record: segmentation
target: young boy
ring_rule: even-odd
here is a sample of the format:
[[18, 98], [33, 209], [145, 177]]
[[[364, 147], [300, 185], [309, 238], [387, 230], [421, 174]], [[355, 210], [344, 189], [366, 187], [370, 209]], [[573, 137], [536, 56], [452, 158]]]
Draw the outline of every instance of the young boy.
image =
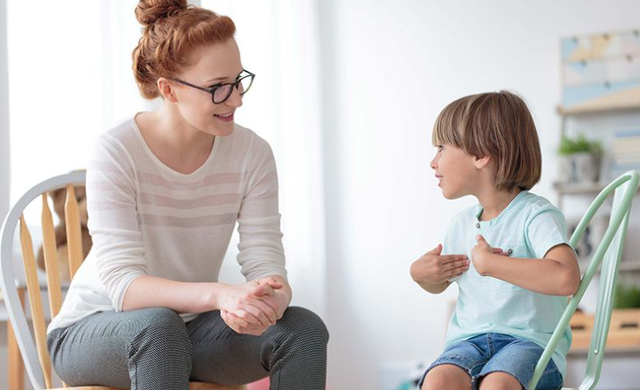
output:
[[[547, 200], [528, 191], [540, 180], [541, 152], [534, 122], [523, 100], [515, 94], [502, 91], [468, 96], [454, 101], [441, 112], [434, 127], [433, 140], [437, 153], [431, 164], [446, 199], [455, 199], [468, 195], [476, 196], [479, 204], [463, 211], [452, 220], [443, 244], [421, 257], [411, 267], [411, 276], [426, 291], [436, 294], [443, 292], [453, 281], [459, 284], [459, 295], [456, 308], [448, 327], [445, 351], [427, 370], [419, 385], [420, 389], [526, 389], [538, 361], [567, 304], [567, 297], [576, 293], [580, 280], [580, 272], [574, 251], [568, 244], [565, 219], [561, 212]], [[571, 344], [571, 333], [568, 327], [536, 389], [561, 389], [566, 368], [565, 358]]]

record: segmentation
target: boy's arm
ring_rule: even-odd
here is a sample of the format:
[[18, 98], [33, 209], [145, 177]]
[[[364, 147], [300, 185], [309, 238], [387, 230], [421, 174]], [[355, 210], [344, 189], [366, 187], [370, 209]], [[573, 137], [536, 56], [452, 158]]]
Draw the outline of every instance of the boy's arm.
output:
[[566, 244], [556, 245], [547, 252], [543, 259], [510, 258], [493, 254], [491, 248], [482, 236], [477, 236], [478, 244], [473, 248], [472, 255], [474, 266], [480, 275], [493, 277], [541, 294], [564, 296], [571, 296], [577, 291], [581, 278], [578, 262], [574, 251]]
[[468, 270], [469, 266], [469, 261], [466, 255], [441, 255], [442, 251], [442, 246], [440, 243], [436, 248], [422, 256], [411, 265], [410, 273], [414, 281], [420, 285], [423, 289], [431, 293], [436, 294], [442, 293], [451, 284], [449, 280], [460, 275]]

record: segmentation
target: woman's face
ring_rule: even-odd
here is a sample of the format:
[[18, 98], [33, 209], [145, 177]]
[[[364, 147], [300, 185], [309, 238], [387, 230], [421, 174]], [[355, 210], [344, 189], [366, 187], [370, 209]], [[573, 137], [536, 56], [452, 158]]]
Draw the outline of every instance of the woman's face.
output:
[[[234, 125], [234, 114], [236, 109], [242, 105], [242, 97], [239, 91], [235, 88], [228, 99], [222, 103], [218, 104], [213, 103], [211, 94], [173, 81], [178, 108], [185, 120], [193, 127], [199, 130], [215, 136], [227, 136], [232, 133]], [[243, 69], [240, 58], [239, 50], [234, 38], [205, 47], [194, 54], [200, 58], [196, 63], [178, 75], [177, 78], [194, 85], [208, 89], [220, 84], [234, 82]]]

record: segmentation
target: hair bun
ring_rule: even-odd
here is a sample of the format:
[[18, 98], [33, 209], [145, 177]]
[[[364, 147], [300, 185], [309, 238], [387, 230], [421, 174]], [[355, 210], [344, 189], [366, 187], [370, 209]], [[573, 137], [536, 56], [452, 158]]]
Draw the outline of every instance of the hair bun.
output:
[[187, 0], [140, 0], [135, 10], [136, 18], [142, 25], [147, 26], [151, 25], [160, 19], [171, 16], [188, 7]]

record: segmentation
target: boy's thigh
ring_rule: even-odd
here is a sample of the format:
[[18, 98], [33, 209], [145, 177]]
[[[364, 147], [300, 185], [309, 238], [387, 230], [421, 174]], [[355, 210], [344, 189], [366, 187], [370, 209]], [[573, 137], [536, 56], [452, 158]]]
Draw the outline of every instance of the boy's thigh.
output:
[[[517, 339], [502, 348], [486, 363], [477, 376], [480, 383], [488, 374], [499, 372], [506, 373], [514, 377], [525, 389], [532, 377], [537, 363], [543, 352], [542, 348], [536, 344], [530, 341]], [[540, 380], [536, 389], [541, 390], [552, 390], [561, 389], [563, 380], [560, 372], [551, 359]]]
[[[480, 372], [482, 368], [489, 360], [489, 356], [482, 344], [484, 341], [480, 336], [469, 340], [464, 340], [456, 342], [450, 346], [428, 367], [419, 383], [420, 389], [428, 374], [433, 370], [439, 367], [454, 366], [460, 369], [458, 372], [463, 375], [466, 375], [469, 381]], [[444, 375], [444, 370], [437, 370]], [[454, 370], [446, 370], [449, 372], [457, 372]]]

